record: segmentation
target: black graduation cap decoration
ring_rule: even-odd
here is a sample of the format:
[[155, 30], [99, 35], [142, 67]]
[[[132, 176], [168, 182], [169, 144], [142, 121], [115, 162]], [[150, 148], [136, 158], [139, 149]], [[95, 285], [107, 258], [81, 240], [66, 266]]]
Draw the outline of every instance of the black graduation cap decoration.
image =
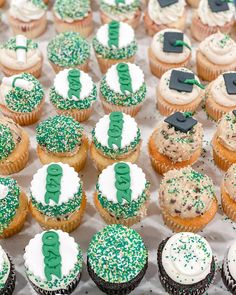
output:
[[236, 110], [234, 110], [232, 111], [235, 116], [236, 116]]
[[190, 130], [197, 124], [197, 120], [193, 119], [191, 113], [188, 113], [176, 112], [165, 119], [164, 121], [177, 130], [183, 132], [183, 133], [187, 133]]
[[226, 87], [227, 93], [230, 94], [236, 94], [236, 72], [234, 73], [227, 73], [223, 74], [224, 79]]
[[163, 47], [163, 51], [166, 52], [182, 53], [183, 51], [183, 44], [182, 46], [178, 46], [176, 45], [178, 41], [182, 41], [183, 43], [183, 33], [179, 32], [165, 32], [163, 36], [164, 38]]
[[157, 0], [162, 8], [172, 5], [178, 2], [178, 0]]
[[193, 88], [193, 84], [187, 83], [186, 84], [186, 80], [194, 80], [194, 74], [189, 72], [185, 72], [176, 70], [173, 70], [171, 74], [170, 79], [169, 88], [175, 90], [183, 92], [192, 92]]
[[227, 2], [227, 0], [208, 0], [208, 3], [210, 8], [212, 12], [216, 12], [215, 13], [229, 10], [229, 6]]

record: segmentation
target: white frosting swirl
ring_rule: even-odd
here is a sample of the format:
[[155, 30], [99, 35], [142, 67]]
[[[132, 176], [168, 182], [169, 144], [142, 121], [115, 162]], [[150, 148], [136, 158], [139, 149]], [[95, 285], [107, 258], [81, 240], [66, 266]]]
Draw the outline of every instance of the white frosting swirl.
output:
[[227, 171], [224, 177], [224, 188], [232, 200], [236, 201], [236, 164], [232, 164], [228, 170]]
[[235, 265], [236, 257], [236, 239], [231, 246], [228, 251], [226, 260], [229, 270], [230, 273], [234, 280], [236, 280], [236, 269]]
[[148, 14], [152, 20], [154, 22], [159, 25], [163, 24], [165, 25], [173, 23], [178, 21], [183, 15], [185, 11], [185, 7], [186, 3], [185, 0], [178, 0], [178, 2], [168, 6], [162, 8], [157, 0], [150, 0], [148, 4]]
[[[0, 200], [5, 198], [7, 196], [9, 189], [8, 191], [8, 186], [6, 186], [2, 184], [0, 184]], [[1, 261], [0, 263], [1, 265]]]
[[209, 26], [223, 26], [228, 23], [232, 21], [234, 17], [235, 12], [235, 8], [234, 3], [228, 3], [229, 9], [229, 10], [218, 12], [212, 12], [208, 3], [208, 0], [201, 0], [199, 4], [199, 6], [197, 12], [198, 15], [203, 24], [205, 24]]
[[228, 112], [223, 116], [219, 122], [217, 129], [217, 133], [216, 134], [220, 143], [225, 147], [230, 150], [234, 152], [236, 152], [236, 117], [233, 112]]

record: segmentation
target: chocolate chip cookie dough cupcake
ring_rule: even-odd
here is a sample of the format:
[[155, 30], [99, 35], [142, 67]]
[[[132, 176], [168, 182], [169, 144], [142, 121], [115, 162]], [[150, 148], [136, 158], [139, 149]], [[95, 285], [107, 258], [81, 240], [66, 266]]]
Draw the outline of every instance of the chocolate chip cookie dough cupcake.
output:
[[120, 62], [134, 62], [135, 55], [137, 51], [137, 43], [135, 38], [134, 31], [132, 27], [126, 23], [122, 22], [113, 21], [108, 24], [105, 24], [99, 28], [96, 35], [93, 39], [93, 46], [100, 69], [102, 73], [106, 73], [111, 66]]
[[151, 36], [160, 31], [167, 28], [171, 28], [178, 29], [183, 31], [185, 27], [186, 17], [186, 10], [185, 8], [186, 4], [185, 0], [174, 0], [170, 1], [158, 0], [149, 0], [147, 10], [145, 13], [144, 18], [144, 23], [147, 33]]
[[79, 283], [81, 276], [83, 261], [82, 251], [78, 243], [76, 243], [73, 237], [69, 236], [69, 234], [60, 230], [51, 230], [49, 231], [45, 231], [37, 235], [29, 241], [29, 244], [25, 247], [24, 260], [25, 268], [27, 277], [34, 290], [39, 294], [43, 295], [48, 294], [48, 295], [63, 294], [70, 294], [75, 290]]
[[89, 69], [88, 65], [90, 54], [90, 45], [86, 40], [82, 38], [80, 34], [76, 32], [65, 32], [59, 34], [50, 41], [47, 48], [47, 55], [50, 63], [52, 67], [56, 73], [66, 68], [78, 68], [88, 73]]
[[44, 102], [44, 91], [39, 81], [33, 76], [27, 73], [22, 73], [24, 74], [15, 75], [8, 78], [3, 78], [2, 83], [0, 87], [0, 111], [6, 116], [12, 119], [20, 125], [29, 125], [34, 123], [38, 121], [41, 115]]
[[93, 29], [92, 11], [90, 5], [90, 0], [56, 0], [53, 7], [53, 12], [56, 31], [60, 33], [63, 32], [70, 31], [78, 32], [84, 37], [88, 37], [92, 33]]
[[217, 200], [215, 195], [215, 191], [212, 180], [207, 176], [200, 173], [194, 170], [190, 167], [186, 167], [178, 170], [171, 170], [165, 174], [160, 184], [159, 197], [159, 201], [164, 222], [172, 230], [176, 232], [186, 231], [191, 232], [197, 232], [203, 229], [214, 217], [217, 211]]
[[93, 108], [93, 104], [97, 98], [97, 89], [90, 76], [86, 73], [78, 69], [64, 69], [57, 74], [54, 79], [54, 85], [51, 87], [49, 97], [50, 97], [50, 101], [53, 105], [58, 113], [64, 115], [70, 115], [76, 120], [80, 122], [87, 120], [90, 116], [92, 112]]
[[207, 81], [211, 81], [217, 78], [221, 74], [227, 71], [232, 71], [236, 70], [236, 42], [227, 35], [219, 32], [208, 37], [202, 42], [201, 42], [197, 51], [196, 59], [197, 71], [200, 78]]
[[172, 169], [179, 169], [189, 165], [193, 165], [197, 161], [201, 154], [202, 149], [203, 131], [202, 124], [198, 122], [188, 113], [183, 113], [177, 112], [163, 120], [158, 123], [156, 128], [152, 134], [149, 140], [148, 146], [149, 150], [149, 154], [151, 161], [153, 167], [158, 173], [163, 174]]
[[159, 271], [159, 277], [162, 285], [168, 294], [174, 295], [189, 294], [205, 294], [210, 285], [214, 280], [217, 266], [210, 245], [204, 238], [199, 235], [187, 232], [181, 232], [170, 237], [162, 241], [159, 246], [157, 255], [157, 259]]
[[29, 39], [22, 35], [17, 35], [16, 37], [12, 37], [5, 43], [0, 46], [0, 67], [5, 76], [10, 76], [24, 72], [34, 75], [37, 79], [41, 74], [43, 60], [43, 57], [37, 43]]
[[200, 104], [204, 95], [204, 87], [200, 82], [199, 78], [190, 70], [185, 68], [178, 68], [169, 70], [163, 74], [159, 82], [157, 89], [157, 106], [159, 111], [162, 115], [167, 116], [174, 112], [178, 111], [185, 112], [190, 112], [194, 113]]
[[89, 245], [87, 253], [87, 267], [90, 276], [100, 290], [107, 294], [128, 294], [139, 285], [146, 272], [148, 264], [148, 252], [144, 243], [140, 235], [134, 230], [121, 225], [109, 225], [94, 235]]
[[235, 268], [236, 252], [236, 241], [235, 239], [229, 248], [225, 257], [223, 261], [222, 270], [221, 275], [222, 273], [222, 279], [226, 287], [231, 294], [233, 294], [235, 293], [236, 283], [236, 272]]
[[29, 155], [29, 138], [26, 132], [18, 125], [12, 120], [6, 117], [0, 116], [0, 175], [7, 175], [12, 174], [18, 172], [23, 169], [26, 165], [28, 161]]
[[189, 38], [184, 34], [180, 31], [175, 29], [165, 29], [155, 34], [152, 41], [151, 45], [148, 50], [149, 61], [150, 67], [152, 74], [160, 78], [168, 69], [183, 67], [187, 67], [191, 59], [191, 43]]
[[1, 294], [3, 294], [12, 295], [14, 291], [15, 287], [16, 278], [15, 269], [10, 257], [9, 256], [3, 249], [0, 245], [0, 290]]
[[102, 79], [100, 85], [101, 100], [105, 113], [120, 111], [130, 115], [135, 116], [140, 110], [146, 95], [147, 90], [146, 85], [144, 79], [144, 74], [142, 70], [136, 65], [131, 63], [119, 63], [119, 64], [111, 66], [108, 70], [106, 74]]
[[36, 139], [38, 144], [37, 149], [37, 153], [40, 160], [42, 164], [48, 164], [52, 162], [61, 162], [67, 164], [71, 166], [78, 172], [84, 168], [86, 162], [89, 145], [88, 140], [85, 134], [84, 134], [82, 126], [70, 116], [57, 115], [49, 118], [41, 122], [36, 128]]
[[8, 20], [13, 32], [16, 36], [18, 34], [22, 34], [29, 38], [35, 38], [39, 36], [46, 30], [47, 22], [47, 7], [43, 0], [12, 0], [10, 3], [10, 7], [8, 16]]

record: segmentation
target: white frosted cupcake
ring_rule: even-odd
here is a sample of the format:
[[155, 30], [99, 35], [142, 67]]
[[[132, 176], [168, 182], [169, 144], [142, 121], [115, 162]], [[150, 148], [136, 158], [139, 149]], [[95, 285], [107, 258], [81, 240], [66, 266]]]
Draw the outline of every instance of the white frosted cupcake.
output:
[[236, 255], [236, 240], [234, 240], [227, 253], [224, 259], [222, 267], [222, 279], [229, 292], [232, 294], [235, 294], [236, 284], [236, 269], [235, 265]]
[[185, 0], [174, 0], [170, 1], [156, 0], [150, 0], [148, 4], [147, 10], [144, 16], [144, 23], [147, 33], [152, 36], [159, 31], [168, 28], [173, 28], [178, 29], [183, 31], [185, 27], [186, 17], [186, 7], [185, 9], [186, 4]]
[[15, 269], [10, 257], [9, 256], [3, 249], [0, 245], [0, 293], [3, 294], [9, 294], [9, 295], [13, 294], [15, 287], [16, 278]]

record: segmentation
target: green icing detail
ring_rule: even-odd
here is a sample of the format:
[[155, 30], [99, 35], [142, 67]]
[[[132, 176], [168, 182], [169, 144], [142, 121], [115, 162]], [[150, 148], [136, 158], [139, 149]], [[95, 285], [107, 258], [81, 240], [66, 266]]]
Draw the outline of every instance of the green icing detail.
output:
[[108, 43], [109, 47], [114, 47], [112, 46], [119, 47], [119, 33], [120, 23], [116, 21], [111, 21], [108, 25]]
[[58, 14], [62, 20], [68, 20], [66, 19], [76, 20], [80, 20], [86, 17], [90, 11], [91, 10], [90, 5], [90, 1], [88, 0], [56, 0], [53, 8], [56, 14]]
[[146, 265], [148, 257], [148, 252], [140, 235], [135, 230], [119, 225], [109, 225], [94, 235], [90, 243], [87, 255], [88, 255], [88, 261], [91, 267], [97, 276], [110, 283], [125, 283], [130, 281], [136, 277]]
[[121, 4], [119, 3], [125, 4], [125, 0], [115, 0], [117, 6], [118, 5]]
[[15, 148], [15, 144], [12, 133], [10, 128], [2, 124], [0, 124], [0, 160], [3, 160], [7, 158], [11, 153], [14, 149]]
[[114, 168], [115, 174], [115, 187], [117, 191], [116, 194], [117, 199], [119, 204], [121, 205], [123, 204], [123, 200], [125, 200], [129, 203], [131, 203], [131, 198], [132, 192], [130, 186], [131, 186], [130, 169], [129, 165], [128, 164], [123, 162], [124, 163], [119, 163], [115, 164]]
[[183, 83], [195, 85], [204, 90], [205, 89], [204, 85], [199, 82], [195, 79], [187, 79], [183, 81]]
[[4, 261], [2, 270], [0, 272], [0, 295], [1, 293], [1, 289], [5, 287], [6, 280], [9, 278], [6, 276], [9, 272], [10, 268], [9, 270], [10, 267], [8, 262]]
[[123, 118], [123, 114], [120, 112], [112, 112], [109, 117], [110, 121], [108, 132], [108, 142], [109, 148], [113, 149], [113, 145], [115, 145], [119, 148], [121, 148], [122, 135], [123, 129], [123, 125], [124, 121]]
[[82, 38], [80, 34], [76, 32], [65, 32], [59, 34], [53, 39], [49, 42], [47, 49], [48, 59], [55, 64], [64, 67], [73, 67], [78, 66], [84, 63], [89, 59], [90, 55], [90, 46], [88, 42], [83, 38]]
[[106, 81], [106, 79], [104, 76], [101, 82], [100, 89], [100, 90], [103, 97], [107, 102], [115, 105], [122, 106], [132, 106], [137, 105], [143, 102], [145, 98], [147, 90], [146, 88], [146, 84], [144, 82], [143, 84], [139, 89], [139, 90], [134, 93], [124, 94], [117, 93], [112, 90], [111, 90]]
[[73, 69], [68, 72], [68, 76], [67, 76], [69, 87], [68, 96], [71, 100], [73, 97], [73, 96], [77, 98], [77, 100], [80, 96], [81, 88], [82, 86], [80, 80], [80, 71], [77, 69]]
[[[7, 42], [0, 46], [0, 49], [7, 49], [16, 51], [17, 48], [16, 43], [16, 37], [11, 37], [13, 38], [10, 38]], [[38, 48], [38, 44], [32, 40], [31, 39], [27, 39], [27, 50], [37, 49]]]
[[105, 1], [101, 0], [100, 5], [100, 9], [109, 15], [119, 16], [123, 16], [125, 18], [126, 15], [131, 13], [135, 13], [137, 9], [140, 9], [140, 0], [134, 0], [130, 5], [126, 5], [122, 3], [121, 5], [111, 5], [106, 3]]
[[131, 77], [129, 72], [129, 68], [128, 64], [124, 63], [119, 63], [116, 67], [118, 74], [119, 81], [120, 85], [120, 89], [124, 95], [125, 93], [126, 95], [127, 91], [131, 93], [133, 92], [132, 87], [132, 82]]
[[44, 97], [44, 91], [42, 86], [40, 83], [34, 76], [27, 73], [24, 73], [19, 76], [16, 78], [21, 78], [27, 81], [28, 81], [32, 82], [34, 86], [32, 90], [28, 91], [19, 87], [13, 87], [7, 94], [5, 98], [7, 108], [15, 112], [26, 113], [31, 112], [40, 104]]
[[191, 46], [190, 46], [185, 42], [181, 40], [176, 40], [174, 44], [174, 46], [182, 46], [183, 47], [184, 46], [188, 48], [190, 50], [192, 50]]
[[7, 196], [2, 199], [0, 199], [0, 234], [7, 228], [14, 218], [18, 209], [19, 205], [19, 201], [20, 191], [19, 187], [14, 179], [10, 178], [0, 178], [0, 184], [6, 186], [7, 186], [8, 190]]
[[60, 165], [56, 164], [50, 164], [47, 169], [46, 184], [45, 203], [48, 204], [49, 204], [51, 199], [53, 201], [57, 204], [58, 204], [61, 192], [61, 180], [63, 173], [63, 171]]
[[73, 152], [76, 148], [80, 146], [82, 142], [82, 133], [83, 129], [81, 125], [75, 120], [70, 116], [57, 115], [49, 118], [41, 122], [36, 128], [36, 139], [39, 145], [43, 148], [50, 152], [58, 153]]
[[31, 0], [32, 3], [36, 6], [42, 9], [46, 10], [47, 9], [47, 5], [45, 4], [43, 0]]

